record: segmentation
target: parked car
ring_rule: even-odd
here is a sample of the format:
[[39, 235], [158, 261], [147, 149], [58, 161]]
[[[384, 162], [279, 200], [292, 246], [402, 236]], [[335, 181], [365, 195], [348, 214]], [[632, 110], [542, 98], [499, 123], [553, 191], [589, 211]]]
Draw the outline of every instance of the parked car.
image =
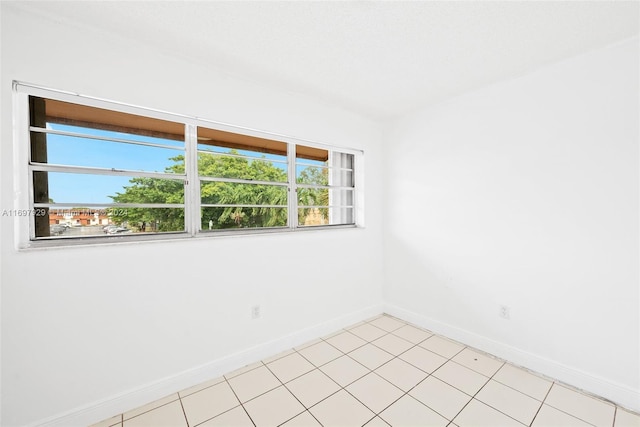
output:
[[103, 232], [107, 234], [111, 234], [111, 231], [117, 229], [118, 227], [118, 226], [111, 224], [112, 225], [108, 225], [104, 227], [103, 228]]
[[116, 227], [114, 228], [110, 228], [108, 232], [108, 234], [121, 234], [130, 233], [133, 231], [125, 227]]
[[56, 236], [62, 234], [69, 228], [64, 225], [60, 224], [54, 224], [50, 226], [50, 235]]

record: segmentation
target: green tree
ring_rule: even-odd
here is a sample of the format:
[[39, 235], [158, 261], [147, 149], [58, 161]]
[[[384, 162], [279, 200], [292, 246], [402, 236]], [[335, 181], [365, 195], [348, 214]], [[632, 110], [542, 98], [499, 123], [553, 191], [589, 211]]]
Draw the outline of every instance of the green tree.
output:
[[[208, 229], [211, 220], [213, 229], [286, 226], [287, 222], [287, 188], [282, 186], [221, 182], [201, 181], [201, 203], [206, 204], [245, 205], [277, 205], [283, 208], [255, 207], [202, 207], [202, 229]], [[287, 172], [273, 165], [268, 159], [260, 160], [200, 153], [198, 160], [198, 167], [200, 176], [241, 179], [254, 181], [287, 182]], [[117, 203], [184, 203], [184, 190], [182, 181], [152, 178], [133, 178], [123, 192], [110, 197]], [[155, 230], [156, 224], [158, 231], [178, 231], [184, 229], [184, 213], [182, 209], [162, 208], [129, 208], [125, 209], [114, 209], [112, 213], [122, 213], [118, 216], [111, 215], [115, 222], [121, 224], [127, 223], [130, 227], [141, 228], [143, 223], [147, 224], [147, 231]], [[183, 155], [169, 159], [176, 162], [165, 170], [171, 173], [184, 173], [185, 168]], [[238, 155], [237, 150], [230, 150], [227, 154]]]
[[[328, 208], [310, 208], [305, 206], [329, 206], [329, 193], [327, 188], [298, 188], [298, 203], [300, 207], [298, 213], [299, 223], [304, 224], [306, 219], [312, 212], [317, 210], [320, 214], [323, 220], [326, 220], [328, 216]], [[297, 178], [297, 183], [301, 184], [318, 185], [328, 185], [328, 168], [308, 166], [301, 171]]]

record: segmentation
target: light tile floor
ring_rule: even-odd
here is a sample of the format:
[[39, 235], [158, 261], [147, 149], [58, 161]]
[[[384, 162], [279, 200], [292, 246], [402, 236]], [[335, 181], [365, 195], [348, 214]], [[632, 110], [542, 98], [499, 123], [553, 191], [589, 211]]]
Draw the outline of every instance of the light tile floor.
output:
[[553, 426], [640, 427], [640, 416], [602, 400], [504, 362], [491, 356], [387, 315], [380, 315], [335, 333], [251, 365], [96, 424], [95, 427], [116, 427], [298, 426], [447, 426], [456, 427], [479, 426]]

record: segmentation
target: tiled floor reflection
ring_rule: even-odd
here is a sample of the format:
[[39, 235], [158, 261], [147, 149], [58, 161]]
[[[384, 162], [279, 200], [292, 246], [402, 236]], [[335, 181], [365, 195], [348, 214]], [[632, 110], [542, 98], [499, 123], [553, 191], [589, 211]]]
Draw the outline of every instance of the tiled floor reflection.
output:
[[453, 427], [482, 426], [553, 426], [640, 427], [640, 416], [509, 364], [490, 356], [387, 315], [381, 315], [220, 377], [99, 423], [99, 427], [116, 427], [277, 426], [449, 426]]

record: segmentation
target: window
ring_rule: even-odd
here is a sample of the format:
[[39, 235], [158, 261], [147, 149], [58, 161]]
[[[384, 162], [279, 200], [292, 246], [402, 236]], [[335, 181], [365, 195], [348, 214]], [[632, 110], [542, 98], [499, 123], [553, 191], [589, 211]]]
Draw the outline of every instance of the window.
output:
[[354, 198], [353, 155], [336, 151], [313, 149], [303, 146], [296, 146], [296, 160], [295, 158], [298, 214], [298, 225], [303, 226], [311, 226], [337, 224], [354, 224]]
[[287, 150], [287, 144], [278, 141], [246, 136], [203, 127], [197, 127], [198, 178], [200, 187], [201, 221], [202, 229], [213, 230], [246, 228], [289, 227], [289, 180]]
[[360, 153], [354, 150], [337, 149], [261, 132], [244, 130], [203, 120], [51, 91], [16, 83], [17, 133], [18, 152], [25, 154], [28, 176], [22, 183], [30, 189], [18, 207], [31, 213], [21, 220], [22, 228], [28, 231], [30, 241], [55, 241], [85, 239], [116, 240], [138, 239], [142, 236], [202, 236], [225, 232], [287, 231], [316, 227], [356, 225], [356, 163]]
[[106, 234], [184, 232], [185, 192], [186, 175], [184, 166], [185, 140], [184, 124], [165, 121], [29, 95], [29, 111], [30, 151], [29, 168], [32, 179], [34, 219], [32, 239], [98, 236]]

